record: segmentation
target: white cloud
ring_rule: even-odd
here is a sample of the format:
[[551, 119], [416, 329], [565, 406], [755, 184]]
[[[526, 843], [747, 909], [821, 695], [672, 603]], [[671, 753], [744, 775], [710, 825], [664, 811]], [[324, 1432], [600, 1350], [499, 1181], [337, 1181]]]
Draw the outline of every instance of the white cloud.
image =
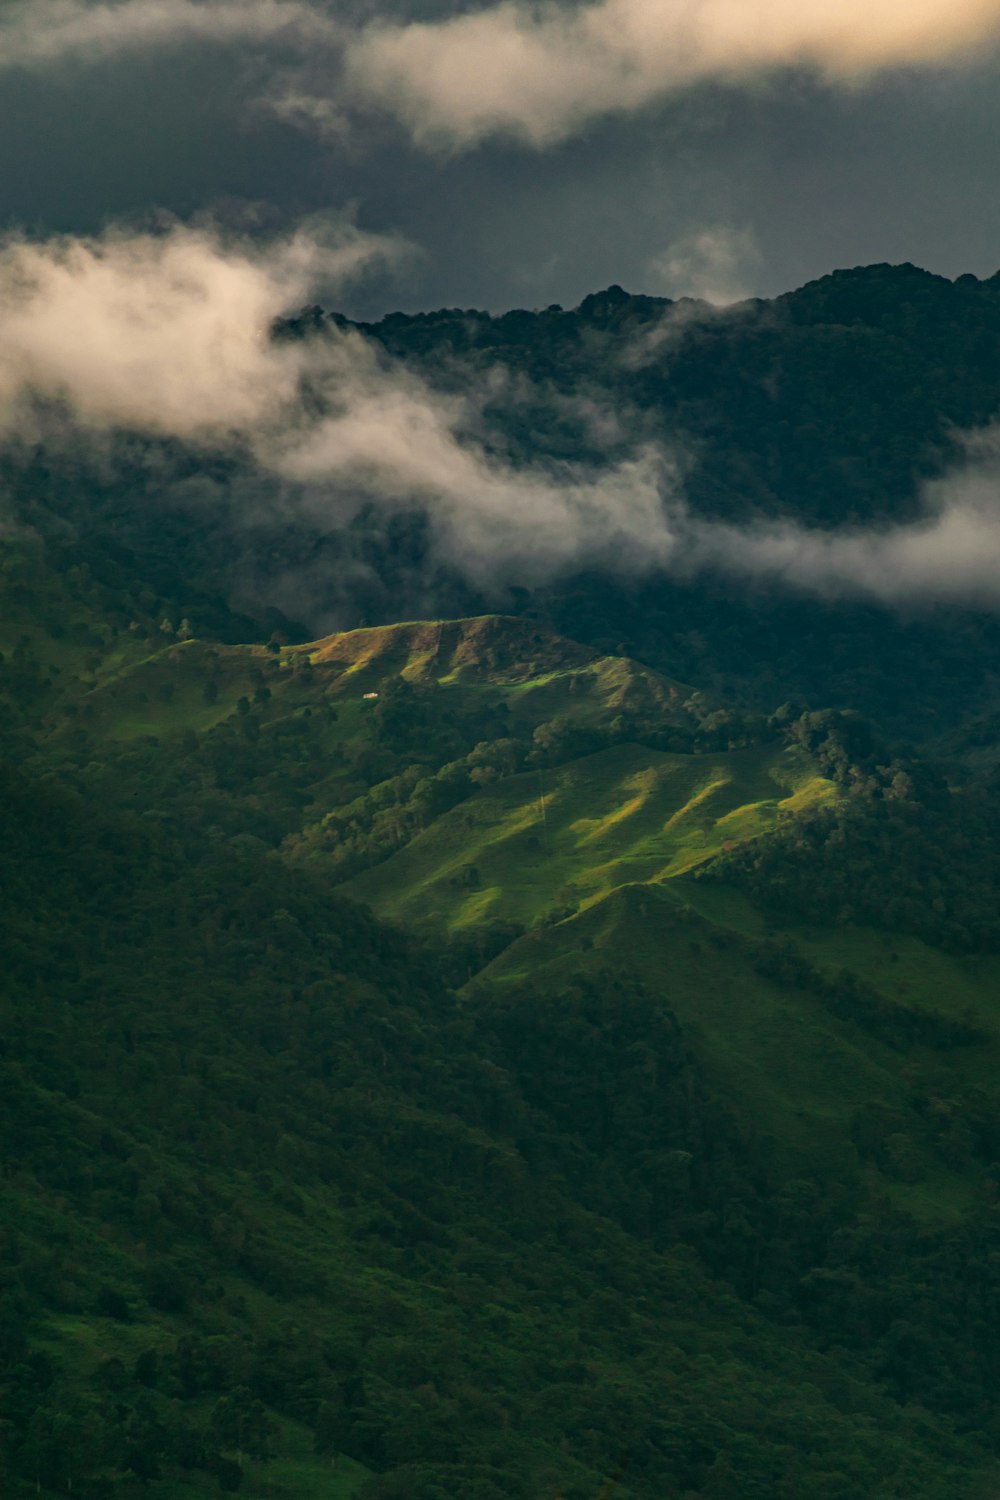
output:
[[343, 225], [322, 237], [306, 232], [264, 248], [222, 238], [217, 232], [174, 225], [160, 234], [109, 233], [99, 238], [37, 241], [13, 237], [0, 245], [0, 430], [11, 439], [30, 431], [106, 434], [117, 429], [225, 447], [277, 482], [273, 503], [305, 505], [336, 520], [369, 499], [388, 506], [426, 505], [442, 552], [478, 575], [495, 577], [516, 566], [523, 576], [541, 577], [573, 559], [599, 555], [611, 566], [631, 569], [667, 560], [673, 543], [661, 501], [669, 466], [653, 452], [597, 474], [568, 464], [518, 468], [487, 452], [474, 434], [480, 415], [476, 392], [447, 398], [378, 352], [361, 334], [329, 329], [326, 338], [276, 342], [269, 333], [277, 316], [309, 300], [318, 281], [340, 283], [398, 248]]
[[689, 565], [713, 567], [747, 577], [768, 579], [789, 588], [829, 598], [845, 596], [872, 600], [887, 605], [951, 603], [992, 608], [1000, 607], [1000, 437], [979, 438], [966, 465], [927, 487], [925, 516], [915, 522], [893, 526], [824, 531], [804, 528], [788, 522], [743, 528], [717, 525], [689, 527], [683, 553]]
[[396, 247], [342, 223], [323, 230], [304, 231], [262, 249], [247, 242], [228, 242], [215, 231], [174, 225], [160, 233], [113, 232], [94, 238], [61, 237], [40, 242], [15, 235], [0, 243], [0, 429], [20, 430], [38, 415], [39, 403], [63, 403], [76, 421], [92, 429], [128, 428], [192, 439], [232, 432], [245, 433], [298, 396], [299, 367], [292, 351], [269, 340], [269, 329], [276, 316], [301, 304], [318, 281], [342, 283]]
[[540, 147], [564, 140], [601, 116], [635, 111], [666, 95], [704, 79], [738, 79], [790, 66], [812, 67], [831, 79], [852, 83], [882, 68], [940, 63], [995, 44], [1000, 34], [1000, 0], [759, 0], [597, 0], [581, 5], [500, 0], [498, 4], [431, 22], [369, 25], [347, 48], [348, 73], [358, 94], [396, 115], [420, 143], [458, 150], [503, 133]]

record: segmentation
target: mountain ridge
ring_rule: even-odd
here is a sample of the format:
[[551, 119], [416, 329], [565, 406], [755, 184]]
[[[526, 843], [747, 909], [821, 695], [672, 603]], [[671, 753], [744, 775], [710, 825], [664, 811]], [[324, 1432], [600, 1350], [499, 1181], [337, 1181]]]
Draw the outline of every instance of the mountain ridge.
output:
[[[996, 621], [959, 608], [903, 619], [880, 607], [794, 598], [707, 577], [622, 579], [593, 567], [489, 599], [443, 565], [418, 514], [240, 516], [237, 460], [133, 446], [118, 473], [110, 439], [101, 474], [39, 451], [4, 457], [11, 525], [0, 536], [0, 925], [0, 1485], [16, 1499], [73, 1492], [85, 1500], [198, 1500], [239, 1489], [252, 1500], [593, 1500], [614, 1483], [623, 1500], [986, 1500], [998, 1486], [1000, 1302], [999, 797], [994, 752]], [[1000, 404], [1000, 318], [994, 287], [872, 267], [803, 288], [789, 308], [707, 313], [625, 365], [629, 322], [662, 316], [621, 292], [578, 313], [384, 320], [382, 350], [440, 393], [502, 364], [476, 434], [506, 464], [606, 461], [635, 429], [597, 440], [563, 390], [593, 391], [641, 429], [694, 434], [691, 503], [702, 515], [901, 518], [947, 450], [956, 412], [985, 423]], [[275, 576], [291, 578], [284, 604], [358, 629], [323, 635], [262, 603]]]

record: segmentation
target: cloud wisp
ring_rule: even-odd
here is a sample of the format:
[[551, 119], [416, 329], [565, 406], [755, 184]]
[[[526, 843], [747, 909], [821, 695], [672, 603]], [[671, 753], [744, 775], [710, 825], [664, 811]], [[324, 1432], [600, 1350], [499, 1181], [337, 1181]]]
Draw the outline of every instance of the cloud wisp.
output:
[[512, 582], [538, 585], [573, 563], [602, 562], [611, 571], [633, 573], [668, 564], [676, 543], [663, 502], [673, 483], [672, 465], [655, 449], [598, 472], [569, 463], [514, 466], [489, 453], [468, 435], [469, 403], [432, 395], [422, 383], [382, 369], [365, 347], [348, 339], [340, 352], [351, 360], [350, 375], [337, 383], [339, 410], [321, 420], [303, 438], [295, 437], [267, 457], [277, 471], [304, 486], [321, 508], [331, 491], [359, 494], [392, 506], [417, 505], [429, 512], [439, 552], [481, 588]]
[[925, 516], [908, 524], [823, 531], [785, 523], [741, 527], [718, 525], [688, 527], [683, 551], [686, 567], [713, 567], [747, 579], [764, 581], [829, 600], [851, 597], [893, 607], [948, 604], [994, 610], [1000, 607], [1000, 436], [978, 440], [966, 465], [925, 488]]
[[698, 300], [723, 307], [745, 300], [751, 295], [754, 275], [760, 268], [763, 258], [752, 230], [725, 225], [716, 225], [694, 230], [671, 243], [647, 264], [655, 288], [674, 298], [680, 297]]
[[108, 3], [90, 3], [86, 0], [14, 0], [0, 9], [0, 69], [27, 68], [64, 63], [91, 64], [105, 59], [189, 43], [252, 44], [290, 44], [297, 48], [333, 43], [340, 31], [323, 11], [300, 0], [112, 0]]
[[398, 117], [419, 144], [445, 150], [468, 149], [493, 136], [509, 136], [540, 149], [561, 142], [604, 116], [635, 112], [674, 92], [706, 80], [738, 81], [790, 67], [810, 67], [829, 79], [852, 85], [883, 69], [945, 63], [996, 44], [1000, 36], [1000, 0], [878, 0], [759, 0], [596, 0], [580, 5], [502, 0], [495, 4], [431, 22], [372, 23], [346, 45], [347, 74], [357, 94]]

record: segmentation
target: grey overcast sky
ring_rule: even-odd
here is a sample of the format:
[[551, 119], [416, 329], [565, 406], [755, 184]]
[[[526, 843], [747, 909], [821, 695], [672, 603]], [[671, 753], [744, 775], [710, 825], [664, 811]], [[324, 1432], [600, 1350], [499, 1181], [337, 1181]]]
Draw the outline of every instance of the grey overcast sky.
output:
[[351, 9], [291, 0], [0, 0], [0, 127], [6, 147], [0, 182], [0, 227], [39, 236], [89, 233], [165, 209], [185, 222], [207, 213], [281, 231], [310, 216], [351, 211], [362, 230], [402, 236], [416, 247], [391, 273], [352, 292], [349, 310], [368, 317], [393, 307], [570, 305], [611, 281], [656, 294], [772, 295], [839, 266], [908, 259], [949, 276], [1000, 269], [1000, 0], [635, 0], [555, 1], [540, 9], [509, 0], [405, 8], [372, 0]]

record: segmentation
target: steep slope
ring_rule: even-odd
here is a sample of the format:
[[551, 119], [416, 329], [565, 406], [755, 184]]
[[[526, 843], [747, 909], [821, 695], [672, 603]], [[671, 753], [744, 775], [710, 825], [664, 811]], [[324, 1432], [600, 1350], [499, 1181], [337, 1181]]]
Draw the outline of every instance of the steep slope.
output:
[[[998, 1297], [996, 960], [981, 929], [956, 946], [946, 884], [914, 888], [914, 871], [941, 849], [987, 871], [946, 784], [887, 755], [856, 715], [737, 712], [639, 663], [557, 637], [536, 622], [496, 616], [359, 630], [300, 645], [198, 640], [152, 596], [125, 598], [84, 576], [47, 581], [45, 555], [27, 548], [33, 573], [1, 682], [12, 772], [3, 781], [3, 1273], [9, 1297], [0, 1346], [7, 1490], [172, 1500], [241, 1485], [249, 1495], [363, 1494], [374, 1500], [593, 1498], [616, 1477], [628, 1500], [806, 1493], [834, 1500], [987, 1496], [996, 1488]], [[771, 866], [806, 870], [812, 828], [837, 884], [881, 881], [907, 915], [936, 912], [954, 952], [847, 922], [808, 921], [767, 899]], [[415, 929], [409, 938], [341, 897], [340, 886]]]
[[187, 639], [123, 657], [118, 641], [84, 682], [76, 678], [39, 705], [32, 721], [45, 751], [92, 790], [161, 817], [214, 824], [235, 838], [251, 834], [325, 866], [330, 879], [386, 916], [434, 921], [446, 931], [485, 921], [531, 925], [630, 881], [667, 879], [776, 825], [782, 817], [837, 796], [808, 747], [789, 742], [784, 723], [736, 715], [636, 662], [602, 655], [522, 621], [490, 616], [466, 621], [420, 623], [355, 631], [296, 647], [236, 647]]
[[[1000, 1116], [991, 1086], [1000, 1062], [1000, 1019], [994, 1002], [1000, 978], [1000, 958], [994, 955], [961, 960], [889, 933], [859, 930], [845, 934], [762, 921], [760, 914], [729, 891], [706, 891], [699, 883], [684, 879], [665, 885], [627, 885], [575, 916], [520, 937], [469, 982], [465, 990], [476, 1004], [528, 984], [559, 989], [582, 971], [631, 973], [675, 1012], [692, 1049], [724, 1096], [738, 1106], [741, 1120], [767, 1136], [787, 1171], [841, 1183], [866, 1179], [869, 1188], [919, 1216], [945, 1219], [977, 1202], [1000, 1140]], [[947, 1097], [952, 1103], [937, 1116], [927, 1114], [929, 1097]]]
[[436, 924], [442, 930], [458, 931], [483, 921], [510, 920], [524, 926], [567, 913], [626, 883], [670, 879], [738, 841], [769, 830], [783, 814], [835, 795], [835, 789], [806, 758], [782, 746], [714, 754], [671, 755], [634, 744], [625, 744], [545, 770], [540, 766], [487, 787], [446, 812], [399, 853], [349, 882], [343, 889], [393, 920]]
[[[725, 879], [741, 853], [783, 847], [808, 814], [843, 808], [830, 849], [853, 847], [843, 833], [861, 816], [875, 832], [897, 804], [880, 799], [911, 779], [879, 764], [863, 724], [839, 715], [776, 716], [769, 721], [734, 714], [631, 661], [604, 657], [520, 620], [485, 617], [469, 621], [421, 622], [345, 633], [299, 647], [250, 648], [181, 640], [68, 689], [69, 697], [40, 706], [38, 763], [54, 766], [92, 796], [128, 809], [187, 840], [208, 840], [241, 856], [270, 847], [383, 916], [449, 945], [450, 974], [461, 982], [496, 958], [483, 980], [508, 973], [526, 981], [541, 962], [536, 936], [551, 929], [584, 969], [608, 947], [653, 990], [694, 944], [680, 997], [664, 993], [694, 1032], [701, 1063], [759, 1127], [798, 1141], [806, 1160], [833, 1150], [831, 1131], [849, 1131], [858, 1105], [857, 1080], [898, 1106], [892, 1055], [872, 1074], [871, 1037], [892, 1051], [919, 1039], [921, 1020], [881, 977], [873, 985], [867, 959], [851, 966], [829, 995], [807, 966], [722, 935], [714, 917], [708, 938], [678, 929], [669, 889], [711, 911], [713, 886], [691, 885], [692, 872]], [[631, 931], [615, 892], [634, 900], [640, 886], [651, 891], [649, 932]], [[932, 1003], [923, 1023], [948, 1041], [949, 1022]], [[900, 859], [878, 877], [887, 894], [908, 869]], [[971, 982], [982, 1006], [994, 976], [988, 968]], [[708, 1025], [702, 1007], [708, 993], [718, 995], [719, 1015]], [[728, 957], [709, 983], [716, 942], [728, 945]], [[789, 902], [784, 939], [801, 955], [800, 929], [786, 927]], [[914, 858], [923, 849], [919, 824], [909, 835]], [[782, 1084], [791, 1054], [799, 1087]], [[747, 1065], [736, 1079], [728, 1071], [735, 1056]], [[595, 945], [590, 934], [606, 928], [611, 937]], [[841, 1059], [828, 1074], [822, 1058]]]
[[[4, 847], [17, 855], [0, 894], [8, 958], [3, 977], [4, 1315], [0, 1371], [6, 1492], [195, 1498], [240, 1486], [247, 1495], [439, 1496], [530, 1497], [549, 1490], [589, 1500], [617, 1473], [622, 1496], [799, 1493], [807, 1480], [819, 1495], [972, 1495], [996, 1473], [989, 1451], [917, 1381], [920, 1360], [900, 1344], [891, 1308], [914, 1294], [887, 1225], [899, 1285], [879, 1288], [888, 1322], [876, 1348], [825, 1348], [829, 1298], [788, 1299], [822, 1242], [853, 1224], [851, 1193], [827, 1191], [821, 1227], [811, 1198], [796, 1202], [704, 1080], [669, 1009], [634, 981], [576, 982], [569, 1007], [544, 983], [475, 1009], [458, 1006], [417, 951], [272, 857], [222, 850], [195, 857], [135, 818], [98, 814], [71, 796], [12, 777], [3, 782]], [[942, 1359], [953, 1360], [955, 1312], [932, 1263], [912, 1270], [940, 1306]], [[774, 1322], [754, 1309], [763, 1255], [768, 1292], [792, 1317]], [[882, 1386], [885, 1358], [912, 1405], [900, 1405]], [[931, 1244], [949, 1266], [973, 1248]]]

